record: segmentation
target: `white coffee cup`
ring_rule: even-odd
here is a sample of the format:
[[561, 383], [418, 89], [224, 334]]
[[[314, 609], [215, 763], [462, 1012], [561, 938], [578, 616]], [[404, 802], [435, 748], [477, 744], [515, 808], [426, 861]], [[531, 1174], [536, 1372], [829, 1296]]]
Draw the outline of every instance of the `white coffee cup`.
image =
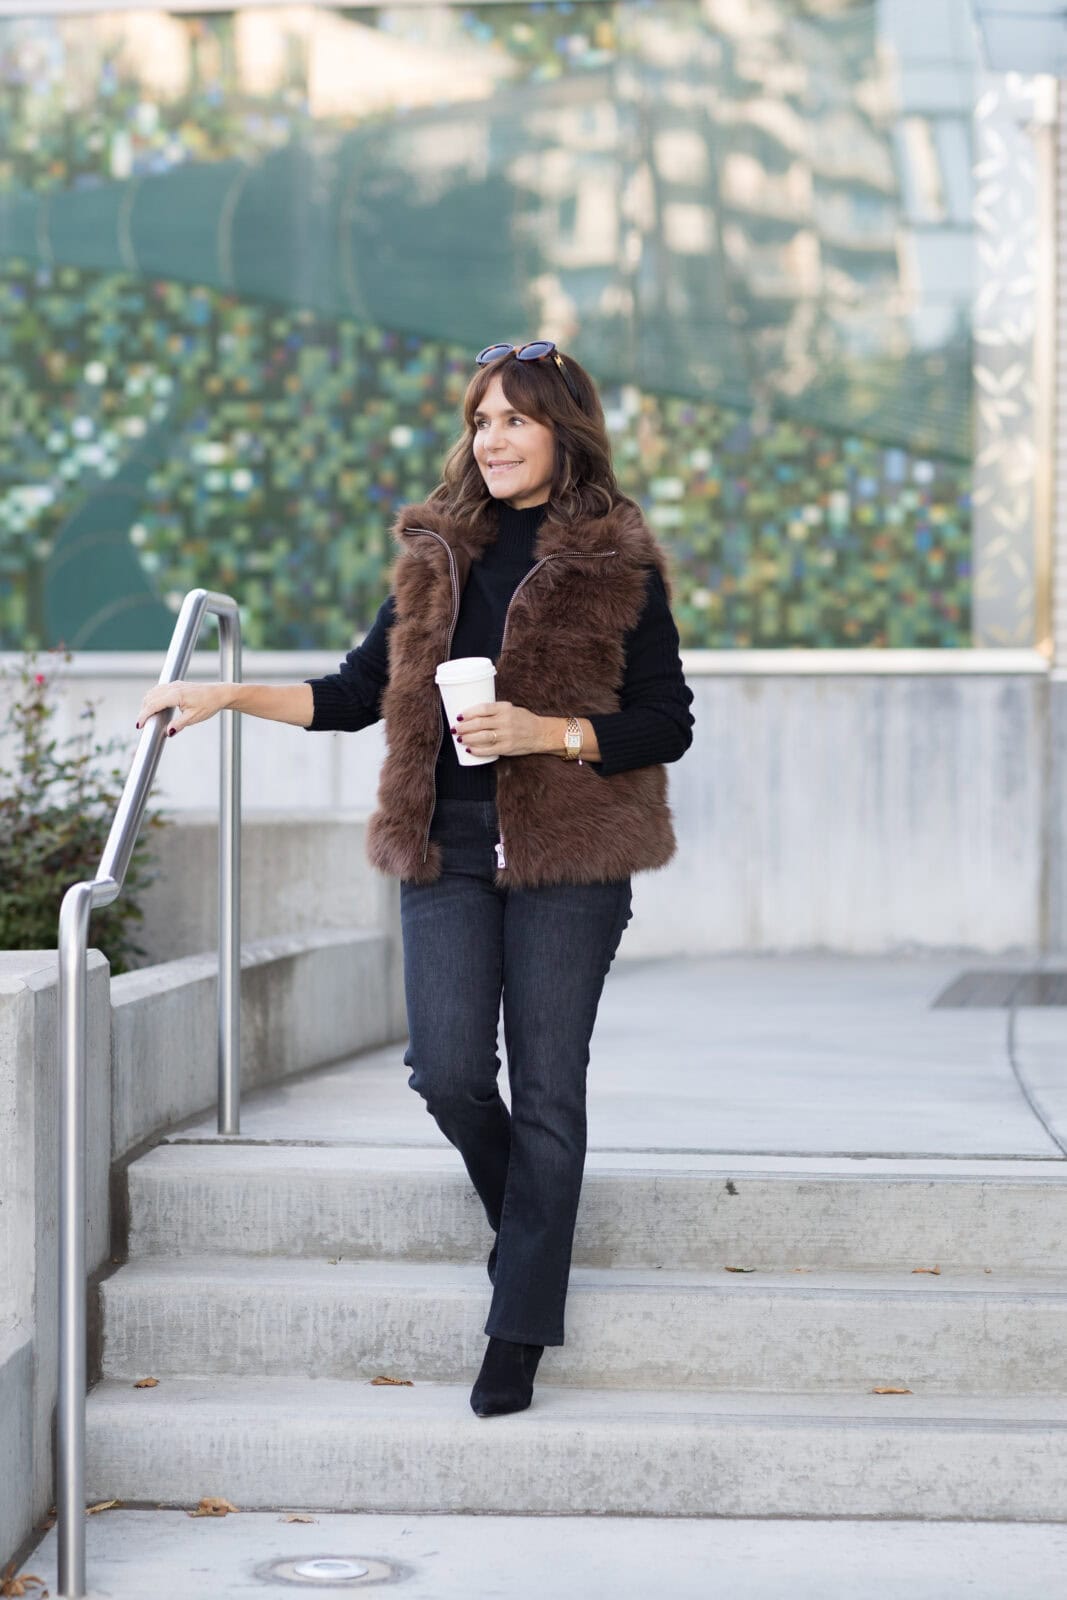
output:
[[[488, 657], [465, 657], [438, 663], [435, 675], [450, 726], [456, 725], [456, 717], [473, 705], [489, 703], [495, 701], [495, 665]], [[496, 755], [474, 755], [457, 743], [455, 752], [461, 765], [481, 765], [498, 760]]]

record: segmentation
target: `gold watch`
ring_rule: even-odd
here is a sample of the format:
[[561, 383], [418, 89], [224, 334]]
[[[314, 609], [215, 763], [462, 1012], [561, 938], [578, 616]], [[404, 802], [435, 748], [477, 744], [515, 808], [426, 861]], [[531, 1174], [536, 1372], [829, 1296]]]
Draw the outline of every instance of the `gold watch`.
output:
[[574, 760], [580, 757], [584, 737], [580, 722], [573, 716], [567, 719], [564, 738], [565, 750], [565, 759]]

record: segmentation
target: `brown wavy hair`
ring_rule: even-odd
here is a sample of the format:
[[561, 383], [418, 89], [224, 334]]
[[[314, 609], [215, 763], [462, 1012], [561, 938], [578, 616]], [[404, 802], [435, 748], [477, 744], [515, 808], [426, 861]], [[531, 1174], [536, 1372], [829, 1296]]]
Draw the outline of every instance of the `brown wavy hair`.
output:
[[602, 405], [593, 378], [574, 358], [558, 351], [581, 400], [579, 408], [551, 355], [538, 360], [520, 361], [509, 353], [478, 369], [467, 386], [462, 407], [464, 430], [444, 461], [441, 481], [428, 497], [471, 528], [488, 533], [495, 529], [495, 501], [473, 455], [474, 417], [494, 377], [499, 374], [508, 404], [554, 430], [556, 461], [544, 520], [561, 526], [606, 515], [619, 503], [630, 501], [617, 484]]

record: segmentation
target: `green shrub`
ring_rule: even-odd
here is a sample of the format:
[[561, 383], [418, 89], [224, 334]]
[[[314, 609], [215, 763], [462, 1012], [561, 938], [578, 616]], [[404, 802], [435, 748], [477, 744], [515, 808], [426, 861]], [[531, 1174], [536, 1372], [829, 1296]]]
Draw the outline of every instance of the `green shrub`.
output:
[[[57, 949], [60, 906], [66, 890], [74, 883], [92, 878], [96, 874], [126, 779], [126, 771], [102, 765], [124, 741], [116, 738], [99, 745], [95, 737], [95, 703], [87, 699], [79, 716], [85, 728], [59, 744], [48, 726], [55, 714], [52, 692], [57, 674], [39, 671], [36, 652], [26, 651], [17, 669], [0, 671], [5, 730], [13, 744], [14, 766], [0, 766], [0, 949]], [[158, 875], [151, 868], [151, 830], [165, 825], [162, 814], [147, 807], [120, 894], [111, 904], [91, 911], [87, 945], [101, 950], [109, 960], [112, 976], [134, 968], [146, 953], [133, 939], [133, 925], [144, 919], [137, 895]], [[65, 650], [62, 659], [69, 663], [72, 652]]]

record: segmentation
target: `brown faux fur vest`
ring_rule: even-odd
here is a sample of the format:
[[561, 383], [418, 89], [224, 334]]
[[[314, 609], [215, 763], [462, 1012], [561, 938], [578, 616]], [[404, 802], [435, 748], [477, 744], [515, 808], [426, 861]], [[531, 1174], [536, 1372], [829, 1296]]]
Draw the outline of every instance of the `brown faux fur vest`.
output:
[[[616, 712], [625, 668], [625, 636], [641, 615], [650, 565], [668, 579], [664, 554], [636, 504], [620, 503], [607, 515], [560, 530], [541, 523], [535, 546], [535, 565], [518, 586], [509, 606], [496, 677], [496, 697], [548, 717]], [[458, 525], [439, 502], [402, 505], [392, 527], [399, 551], [392, 575], [396, 615], [389, 633], [389, 682], [383, 700], [388, 751], [381, 771], [377, 810], [368, 824], [367, 855], [379, 871], [424, 884], [440, 875], [440, 848], [428, 835], [435, 802], [435, 766], [442, 736], [440, 699], [434, 676], [437, 663], [448, 658], [462, 590], [471, 565], [486, 543]], [[663, 765], [652, 765], [605, 776], [551, 753], [498, 758], [497, 807], [506, 865], [495, 874], [499, 887], [612, 880], [667, 864], [676, 848]]]

